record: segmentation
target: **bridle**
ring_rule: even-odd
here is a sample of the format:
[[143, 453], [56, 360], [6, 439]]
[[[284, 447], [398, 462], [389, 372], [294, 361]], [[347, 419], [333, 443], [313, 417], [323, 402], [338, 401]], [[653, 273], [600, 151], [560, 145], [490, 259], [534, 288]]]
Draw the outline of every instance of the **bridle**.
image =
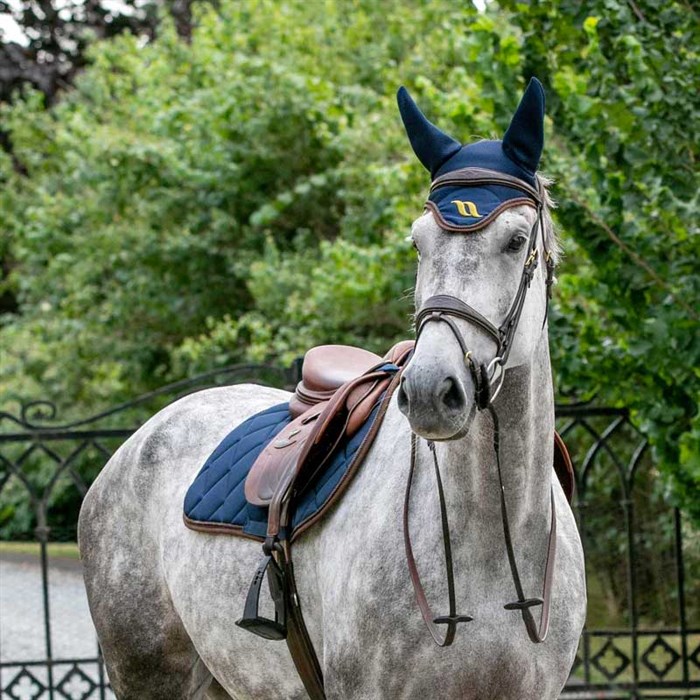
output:
[[[497, 327], [488, 319], [467, 303], [451, 295], [436, 295], [427, 300], [416, 316], [416, 345], [427, 323], [439, 320], [448, 324], [458, 342], [474, 382], [477, 406], [483, 410], [494, 400], [503, 382], [503, 369], [509, 356], [524, 306], [525, 300], [539, 261], [538, 237], [541, 238], [546, 267], [547, 306], [544, 317], [543, 326], [546, 320], [554, 277], [554, 262], [551, 251], [547, 248], [543, 218], [544, 206], [544, 193], [541, 187], [537, 190], [518, 178], [495, 172], [469, 168], [437, 178], [431, 187], [431, 191], [444, 186], [463, 182], [469, 186], [488, 185], [503, 185], [521, 190], [536, 203], [536, 218], [529, 235], [527, 253], [516, 295], [501, 325]], [[490, 363], [477, 366], [460, 331], [451, 317], [459, 318], [473, 324], [490, 336], [496, 346], [496, 355]]]
[[[505, 367], [521, 317], [527, 293], [535, 273], [539, 259], [538, 239], [540, 234], [545, 258], [547, 299], [543, 327], [546, 320], [553, 279], [554, 261], [546, 243], [543, 217], [544, 211], [544, 192], [541, 186], [536, 190], [520, 179], [500, 173], [473, 168], [468, 168], [437, 178], [431, 188], [462, 183], [466, 185], [504, 185], [521, 190], [536, 204], [537, 216], [530, 233], [526, 257], [518, 289], [504, 320], [498, 327], [466, 302], [449, 295], [436, 295], [428, 299], [416, 315], [416, 347], [427, 324], [433, 322], [446, 323], [457, 340], [475, 386], [475, 405], [478, 410], [488, 410], [493, 422], [493, 440], [499, 484], [501, 519], [509, 564], [518, 600], [504, 605], [505, 609], [520, 611], [530, 639], [534, 643], [542, 643], [547, 637], [556, 547], [556, 515], [553, 486], [551, 492], [551, 520], [544, 577], [542, 597], [525, 598], [516, 560], [508, 516], [505, 487], [501, 468], [499, 422], [493, 403], [503, 384]], [[417, 435], [411, 434], [411, 461], [404, 501], [403, 521], [404, 543], [409, 571], [418, 604], [427, 627], [436, 644], [442, 647], [452, 645], [458, 624], [474, 620], [471, 616], [456, 614], [456, 598], [449, 523], [443, 486], [434, 442], [428, 442], [433, 459], [440, 508], [449, 608], [448, 614], [436, 617], [432, 612], [419, 576], [409, 532], [409, 504], [417, 457]], [[496, 347], [495, 357], [487, 364], [476, 362], [454, 318], [466, 321], [490, 336]], [[543, 608], [538, 626], [530, 609], [541, 604]], [[463, 437], [464, 428], [448, 439]], [[446, 625], [446, 633], [442, 634], [438, 625]]]

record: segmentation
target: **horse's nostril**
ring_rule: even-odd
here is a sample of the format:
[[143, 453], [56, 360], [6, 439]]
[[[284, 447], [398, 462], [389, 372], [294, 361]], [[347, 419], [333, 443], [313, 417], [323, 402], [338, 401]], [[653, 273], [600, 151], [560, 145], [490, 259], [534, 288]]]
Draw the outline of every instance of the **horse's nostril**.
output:
[[463, 409], [465, 402], [463, 393], [458, 384], [453, 378], [449, 377], [443, 381], [443, 389], [441, 393], [441, 397], [444, 404], [448, 409], [455, 411]]
[[399, 409], [404, 413], [408, 412], [409, 402], [409, 398], [405, 387], [406, 381], [406, 377], [402, 377], [398, 388], [397, 395], [397, 401]]

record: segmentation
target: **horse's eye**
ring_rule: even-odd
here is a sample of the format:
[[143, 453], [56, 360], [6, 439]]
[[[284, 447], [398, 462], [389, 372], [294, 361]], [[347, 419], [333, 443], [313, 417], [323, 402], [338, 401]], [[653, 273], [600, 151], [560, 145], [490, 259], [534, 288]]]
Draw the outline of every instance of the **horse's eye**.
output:
[[416, 252], [419, 260], [420, 258], [420, 251], [414, 239], [411, 240], [412, 246]]
[[507, 250], [512, 252], [516, 252], [522, 249], [525, 244], [528, 240], [526, 236], [522, 234], [518, 234], [511, 239], [507, 246]]

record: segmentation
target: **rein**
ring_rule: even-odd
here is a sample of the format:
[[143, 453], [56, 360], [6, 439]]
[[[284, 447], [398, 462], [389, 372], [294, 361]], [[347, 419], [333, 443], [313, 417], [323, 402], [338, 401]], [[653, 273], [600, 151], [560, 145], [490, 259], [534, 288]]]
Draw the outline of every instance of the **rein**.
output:
[[[543, 219], [544, 196], [542, 190], [538, 192], [515, 178], [493, 177], [480, 179], [480, 184], [505, 184], [519, 186], [537, 202], [537, 217], [530, 233], [526, 258], [517, 292], [503, 322], [498, 327], [470, 305], [451, 295], [437, 295], [429, 298], [416, 316], [416, 346], [426, 325], [431, 322], [444, 322], [450, 328], [458, 343], [474, 383], [476, 407], [480, 410], [488, 410], [493, 422], [493, 441], [499, 485], [501, 518], [510, 570], [518, 600], [504, 605], [505, 610], [520, 611], [530, 639], [534, 644], [544, 642], [548, 633], [554, 564], [556, 556], [556, 515], [553, 486], [551, 490], [551, 521], [548, 540], [542, 597], [526, 598], [521, 581], [510, 528], [500, 456], [500, 435], [498, 418], [493, 403], [503, 384], [504, 370], [522, 314], [526, 297], [538, 263], [538, 232], [541, 236], [547, 270], [547, 302], [543, 326], [546, 322], [553, 278], [554, 265], [551, 253], [546, 246]], [[433, 458], [440, 509], [449, 608], [447, 616], [435, 616], [430, 608], [418, 571], [409, 532], [410, 497], [416, 465], [418, 436], [411, 434], [411, 461], [404, 500], [403, 519], [404, 543], [409, 572], [420, 611], [431, 636], [438, 646], [445, 647], [453, 644], [458, 623], [473, 621], [473, 616], [457, 614], [453, 560], [448, 515], [439, 465], [433, 441], [427, 441]], [[477, 327], [489, 336], [496, 346], [496, 354], [489, 364], [477, 364], [453, 318], [463, 320]], [[530, 608], [542, 605], [542, 611], [539, 626], [535, 621]], [[458, 431], [451, 439], [462, 437], [464, 432]], [[437, 625], [447, 625], [444, 635]], [[441, 177], [433, 184], [433, 188], [442, 184]]]

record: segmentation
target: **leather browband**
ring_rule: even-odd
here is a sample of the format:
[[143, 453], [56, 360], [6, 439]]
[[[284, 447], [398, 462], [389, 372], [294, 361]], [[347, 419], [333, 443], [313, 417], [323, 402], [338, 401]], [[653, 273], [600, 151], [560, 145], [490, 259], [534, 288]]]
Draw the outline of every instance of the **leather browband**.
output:
[[519, 178], [500, 172], [482, 168], [469, 167], [450, 172], [435, 179], [431, 184], [430, 192], [444, 186], [456, 184], [464, 184], [468, 186], [489, 185], [501, 185], [518, 189], [528, 195], [537, 203], [541, 203], [542, 198], [539, 192], [527, 183]]

